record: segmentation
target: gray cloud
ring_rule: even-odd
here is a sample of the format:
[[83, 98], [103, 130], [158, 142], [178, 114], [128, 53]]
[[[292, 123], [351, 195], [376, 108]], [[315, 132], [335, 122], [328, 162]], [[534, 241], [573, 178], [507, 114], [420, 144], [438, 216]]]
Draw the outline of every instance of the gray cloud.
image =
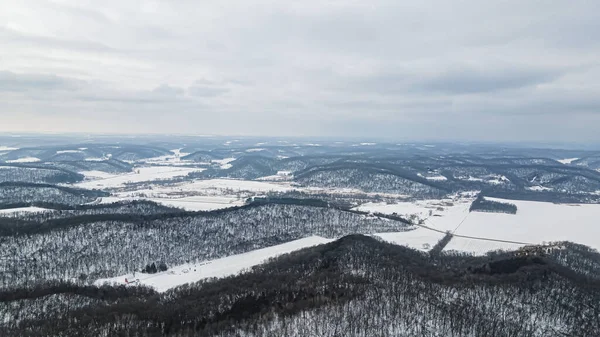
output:
[[185, 91], [184, 90], [183, 88], [176, 87], [170, 86], [166, 84], [163, 84], [153, 90], [152, 92], [158, 95], [165, 96], [174, 96], [183, 95]]
[[65, 78], [54, 75], [36, 74], [18, 74], [8, 71], [0, 71], [0, 92], [5, 91], [11, 92], [45, 90], [72, 90], [78, 87], [83, 82]]
[[557, 78], [561, 73], [557, 70], [517, 69], [464, 69], [448, 71], [425, 80], [417, 85], [421, 90], [454, 94], [458, 94], [481, 93], [500, 90], [513, 89], [517, 89], [533, 85], [541, 84], [552, 81]]
[[74, 127], [87, 132], [169, 132], [227, 134], [403, 137], [423, 139], [516, 140], [545, 140], [557, 135], [566, 140], [600, 140], [597, 130], [600, 107], [600, 20], [593, 1], [554, 2], [540, 6], [538, 1], [511, 0], [495, 3], [468, 0], [461, 3], [381, 0], [374, 1], [328, 2], [309, 0], [300, 3], [267, 0], [200, 3], [193, 1], [76, 1], [8, 0], [0, 13], [0, 131], [68, 131]]
[[367, 92], [371, 91], [382, 94], [390, 94], [394, 95], [415, 92], [451, 94], [474, 94], [521, 88], [554, 81], [564, 72], [560, 69], [537, 69], [533, 68], [492, 66], [480, 69], [466, 66], [462, 66], [436, 71], [437, 72], [425, 71], [419, 74], [412, 71], [398, 72], [390, 69], [386, 72], [360, 77], [348, 78], [341, 88], [345, 90], [349, 89]]
[[190, 94], [193, 96], [208, 97], [214, 97], [228, 92], [230, 90], [223, 88], [206, 87], [198, 86], [193, 86], [188, 89]]

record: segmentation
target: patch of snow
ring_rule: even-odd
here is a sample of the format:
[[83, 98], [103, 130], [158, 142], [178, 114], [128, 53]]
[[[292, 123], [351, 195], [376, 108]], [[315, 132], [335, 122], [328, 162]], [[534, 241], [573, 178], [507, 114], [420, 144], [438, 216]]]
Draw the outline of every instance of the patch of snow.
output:
[[[272, 191], [277, 192], [284, 192], [294, 189], [287, 183], [280, 183], [242, 180], [228, 179], [211, 179], [203, 180], [187, 181], [163, 186], [159, 185], [149, 187], [149, 188], [132, 191], [118, 192], [113, 195], [116, 197], [123, 198], [152, 199], [166, 199], [171, 200], [176, 198], [201, 197], [211, 196], [222, 197], [228, 197], [227, 202], [249, 197], [257, 193], [264, 193]], [[219, 209], [224, 207], [215, 207]]]
[[506, 177], [502, 175], [498, 175], [500, 176], [489, 176], [494, 179], [492, 179], [485, 181], [490, 184], [497, 185], [503, 184], [511, 181]]
[[47, 211], [49, 211], [48, 209], [31, 206], [29, 207], [14, 208], [8, 209], [0, 209], [0, 216], [13, 214], [20, 213], [39, 213]]
[[266, 181], [278, 181], [291, 180], [292, 176], [292, 171], [278, 171], [276, 175], [267, 176], [258, 178], [255, 180]]
[[152, 166], [150, 167], [146, 167], [136, 168], [134, 172], [112, 176], [90, 181], [83, 181], [74, 185], [80, 188], [96, 189], [109, 188], [116, 188], [121, 187], [128, 183], [134, 183], [157, 180], [164, 179], [169, 179], [186, 175], [192, 172], [200, 172], [204, 170], [200, 168], [189, 168], [174, 166]]
[[556, 160], [559, 162], [566, 165], [569, 164], [570, 164], [574, 161], [578, 160], [580, 158], [568, 158], [564, 159]]
[[266, 192], [272, 191], [277, 192], [283, 192], [292, 190], [291, 186], [280, 184], [246, 180], [224, 179], [210, 179], [208, 180], [201, 180], [195, 181], [189, 184], [182, 185], [180, 188], [193, 191], [195, 190], [210, 189], [224, 189], [234, 191], [241, 191]]
[[183, 209], [187, 211], [208, 211], [244, 205], [244, 201], [236, 197], [230, 196], [199, 196], [177, 197], [132, 197], [134, 196], [124, 197], [112, 196], [114, 197], [106, 197], [102, 198], [101, 203], [106, 204], [122, 201], [141, 200], [148, 200], [170, 207], [174, 207]]
[[214, 160], [210, 161], [213, 163], [219, 164], [221, 169], [227, 169], [232, 167], [231, 162], [236, 160], [236, 158], [230, 157], [232, 158], [227, 158], [218, 160]]
[[385, 241], [391, 243], [404, 246], [418, 250], [424, 251], [428, 251], [440, 240], [445, 236], [445, 234], [420, 227], [416, 228], [416, 229], [404, 232], [378, 233], [373, 235], [379, 237]]
[[80, 150], [59, 150], [61, 151], [56, 151], [56, 154], [73, 153], [79, 153], [82, 151]]
[[40, 160], [39, 158], [33, 157], [24, 157], [14, 160], [9, 160], [5, 162], [10, 163], [26, 163], [39, 162]]
[[[491, 175], [481, 178], [477, 178], [472, 176], [464, 177], [457, 177], [457, 179], [469, 181], [484, 182], [490, 184], [497, 185], [506, 183], [511, 181], [508, 178], [502, 175]], [[487, 178], [485, 179], [482, 178]]]
[[474, 255], [484, 255], [489, 252], [498, 250], [513, 251], [518, 249], [525, 245], [520, 244], [501, 242], [493, 241], [481, 240], [459, 237], [454, 236], [451, 240], [447, 246], [445, 247], [444, 251], [455, 251], [466, 252], [470, 253]]
[[428, 176], [424, 177], [428, 180], [435, 181], [445, 181], [448, 179], [444, 176], [440, 175], [436, 176]]
[[171, 154], [155, 157], [150, 158], [142, 160], [142, 162], [159, 165], [178, 165], [182, 164], [191, 163], [190, 161], [182, 160], [180, 159], [190, 153], [181, 152], [181, 149], [174, 149], [170, 150]]
[[466, 177], [458, 177], [458, 179], [463, 180], [472, 181], [483, 182], [484, 180], [480, 178], [476, 178], [471, 176], [467, 176], [469, 177], [464, 178]]
[[553, 189], [554, 188], [550, 188], [542, 186], [532, 186], [530, 187], [526, 187], [527, 190], [536, 191], [552, 191]]
[[331, 242], [334, 239], [328, 239], [317, 236], [312, 236], [282, 244], [241, 254], [234, 255], [215, 260], [203, 262], [185, 264], [173, 267], [166, 271], [153, 274], [136, 273], [136, 277], [130, 274], [108, 279], [100, 279], [95, 282], [96, 285], [109, 284], [126, 284], [124, 279], [131, 280], [139, 279], [139, 284], [151, 287], [160, 292], [164, 292], [168, 290], [185, 284], [197, 282], [204, 279], [216, 277], [220, 278], [239, 274], [252, 267], [266, 262], [269, 259], [301, 249]]
[[90, 180], [95, 179], [103, 179], [110, 178], [118, 176], [118, 174], [109, 173], [101, 171], [93, 170], [91, 171], [82, 171], [78, 173], [83, 174], [85, 178]]

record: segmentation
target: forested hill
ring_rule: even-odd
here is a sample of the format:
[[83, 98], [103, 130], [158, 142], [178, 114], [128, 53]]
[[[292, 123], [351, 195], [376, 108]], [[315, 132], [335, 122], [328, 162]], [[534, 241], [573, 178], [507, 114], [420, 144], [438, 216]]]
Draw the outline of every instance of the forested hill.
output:
[[[0, 308], [28, 308], [15, 311], [17, 317], [0, 328], [1, 336], [56, 336], [68, 331], [80, 336], [391, 336], [399, 337], [418, 336], [428, 337], [441, 336], [573, 336], [590, 337], [600, 335], [600, 280], [589, 277], [589, 266], [599, 266], [599, 253], [589, 251], [583, 254], [580, 246], [566, 244], [566, 248], [544, 257], [517, 257], [507, 252], [493, 257], [442, 256], [433, 260], [426, 254], [403, 247], [387, 244], [365, 236], [351, 235], [330, 243], [282, 256], [241, 275], [184, 286], [162, 294], [143, 289], [79, 287], [66, 284], [53, 284], [28, 292], [24, 289], [15, 291], [19, 296], [0, 294]], [[53, 311], [43, 310], [49, 303], [55, 307]]]
[[[125, 210], [102, 213], [91, 214], [86, 209], [84, 214], [65, 218], [61, 217], [40, 221], [0, 218], [0, 251], [5, 252], [0, 257], [10, 257], [9, 263], [0, 264], [0, 286], [4, 288], [53, 280], [75, 279], [90, 280], [106, 277], [113, 277], [137, 270], [152, 262], [163, 262], [170, 266], [182, 264], [191, 260], [204, 261], [267, 247], [315, 235], [331, 238], [336, 238], [355, 233], [365, 234], [404, 231], [413, 229], [411, 225], [401, 219], [392, 220], [360, 212], [305, 204], [285, 203], [259, 203], [239, 207], [207, 212], [160, 212], [141, 215]], [[141, 204], [132, 210], [148, 210], [147, 204]]]

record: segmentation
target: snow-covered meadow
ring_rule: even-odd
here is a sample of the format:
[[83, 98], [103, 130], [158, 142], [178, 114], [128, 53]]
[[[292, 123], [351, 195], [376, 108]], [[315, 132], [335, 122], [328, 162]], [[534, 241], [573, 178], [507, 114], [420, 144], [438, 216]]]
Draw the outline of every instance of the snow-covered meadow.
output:
[[317, 236], [313, 236], [266, 248], [256, 250], [241, 254], [233, 255], [223, 258], [210, 261], [197, 262], [171, 267], [167, 271], [154, 274], [146, 274], [140, 273], [123, 275], [113, 278], [96, 280], [95, 284], [99, 285], [107, 283], [110, 284], [127, 284], [125, 280], [134, 284], [139, 284], [151, 287], [160, 292], [166, 291], [175, 287], [209, 278], [218, 277], [225, 277], [238, 274], [252, 267], [263, 263], [272, 258], [301, 249], [327, 243], [334, 240]]
[[[570, 241], [586, 245], [600, 250], [600, 204], [562, 204], [489, 198], [487, 199], [515, 204], [518, 210], [516, 215], [500, 213], [469, 212], [471, 197], [452, 201], [429, 200], [391, 204], [378, 204], [368, 203], [357, 208], [360, 210], [390, 214], [396, 213], [417, 222], [421, 219], [424, 226], [413, 231], [394, 233], [381, 233], [376, 235], [387, 241], [422, 250], [425, 245], [433, 246], [444, 235], [440, 232], [449, 231], [455, 235], [445, 249], [480, 254], [495, 250], [514, 250], [526, 244], [539, 244], [556, 241]], [[467, 236], [475, 238], [460, 237]]]
[[148, 167], [141, 167], [137, 168], [132, 172], [124, 174], [111, 174], [95, 171], [86, 171], [81, 173], [88, 179], [79, 183], [73, 185], [76, 187], [90, 189], [106, 189], [122, 187], [129, 183], [137, 183], [163, 179], [169, 179], [184, 176], [192, 172], [200, 172], [205, 169], [199, 168], [190, 168], [174, 166], [150, 166]]

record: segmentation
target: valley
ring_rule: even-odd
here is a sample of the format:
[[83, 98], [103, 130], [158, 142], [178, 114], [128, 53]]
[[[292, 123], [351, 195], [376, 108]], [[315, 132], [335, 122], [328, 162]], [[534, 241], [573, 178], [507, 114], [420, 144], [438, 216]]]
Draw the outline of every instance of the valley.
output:
[[[37, 333], [34, 326], [59, 314], [75, 318], [80, 310], [98, 310], [100, 304], [119, 307], [119, 301], [146, 301], [146, 296], [156, 296], [161, 300], [229, 282], [241, 287], [246, 277], [267, 277], [277, 272], [268, 268], [301, 268], [323, 264], [326, 270], [341, 263], [350, 268], [335, 277], [343, 277], [353, 292], [361, 282], [372, 282], [373, 264], [354, 256], [356, 249], [386, 250], [425, 261], [441, 271], [429, 271], [424, 285], [442, 287], [435, 277], [446, 278], [496, 267], [491, 261], [510, 261], [535, 247], [563, 247], [542, 257], [545, 265], [556, 265], [551, 273], [577, 273], [594, 279], [599, 265], [600, 234], [595, 224], [600, 215], [600, 173], [584, 164], [597, 152], [486, 147], [469, 149], [454, 144], [418, 145], [318, 143], [320, 146], [249, 140], [203, 139], [194, 144], [79, 144], [54, 147], [12, 147], [0, 156], [0, 268], [0, 289], [12, 293], [47, 293], [0, 301], [0, 330], [10, 334], [15, 329]], [[321, 308], [336, 310], [336, 301], [311, 304], [300, 312], [324, 319]], [[323, 281], [335, 294], [340, 287], [322, 280], [317, 267], [300, 278], [309, 277], [309, 289]], [[345, 299], [360, 312], [373, 295], [368, 290], [363, 297], [355, 294]], [[115, 292], [114, 299], [98, 301], [96, 295], [75, 295], [96, 291]], [[74, 309], [41, 310], [60, 298]], [[323, 249], [335, 251], [349, 249], [348, 256], [310, 255]], [[535, 257], [530, 257], [516, 273], [534, 273]], [[441, 331], [454, 330], [437, 319], [421, 322]], [[543, 336], [544, 324], [519, 322], [537, 327], [533, 335]], [[412, 333], [422, 330], [402, 324], [397, 328]], [[573, 329], [569, 322], [555, 329]], [[293, 317], [287, 324], [300, 325]], [[272, 325], [282, 318], [269, 318]]]

